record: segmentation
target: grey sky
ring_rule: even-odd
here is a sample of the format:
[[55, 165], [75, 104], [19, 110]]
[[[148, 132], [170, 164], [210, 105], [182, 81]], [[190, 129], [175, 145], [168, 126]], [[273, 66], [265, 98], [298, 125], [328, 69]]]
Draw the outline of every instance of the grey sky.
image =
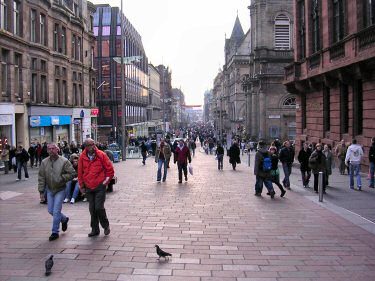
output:
[[[192, 0], [188, 1], [178, 0], [123, 0], [125, 15], [141, 35], [145, 50], [150, 62], [155, 65], [163, 64], [170, 67], [172, 71], [172, 87], [181, 88], [185, 95], [186, 104], [203, 104], [203, 95], [205, 90], [212, 88], [214, 79], [224, 62], [224, 39], [225, 33], [229, 38], [238, 12], [241, 23], [245, 33], [248, 29], [250, 24], [249, 10], [247, 8], [251, 0]], [[120, 6], [122, 0], [91, 0], [94, 4], [107, 3], [113, 6]]]

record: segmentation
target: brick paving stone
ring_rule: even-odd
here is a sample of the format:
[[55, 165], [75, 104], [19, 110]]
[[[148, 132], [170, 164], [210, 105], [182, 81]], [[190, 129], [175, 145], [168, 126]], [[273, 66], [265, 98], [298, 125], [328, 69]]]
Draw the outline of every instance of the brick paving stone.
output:
[[[39, 205], [36, 184], [16, 189], [23, 195], [0, 201], [0, 280], [46, 280], [43, 275], [45, 259], [51, 254], [55, 254], [55, 266], [50, 280], [131, 280], [162, 281], [167, 280], [206, 281], [293, 280], [297, 281], [308, 280], [375, 280], [375, 236], [363, 229], [292, 191], [288, 191], [285, 198], [276, 197], [272, 200], [264, 194], [261, 198], [253, 196], [255, 179], [251, 169], [241, 164], [235, 172], [226, 163], [223, 171], [218, 171], [213, 157], [198, 153], [192, 161], [196, 172], [187, 183], [177, 184], [177, 168], [172, 163], [166, 183], [155, 182], [156, 166], [150, 158], [144, 167], [136, 159], [114, 164], [118, 180], [113, 193], [107, 195], [106, 208], [112, 230], [110, 236], [104, 236], [102, 229], [99, 236], [92, 239], [86, 236], [90, 233], [88, 203], [63, 204], [63, 212], [70, 217], [69, 229], [53, 242], [48, 242], [52, 221], [44, 205]], [[168, 260], [156, 261], [155, 243], [174, 255]]]

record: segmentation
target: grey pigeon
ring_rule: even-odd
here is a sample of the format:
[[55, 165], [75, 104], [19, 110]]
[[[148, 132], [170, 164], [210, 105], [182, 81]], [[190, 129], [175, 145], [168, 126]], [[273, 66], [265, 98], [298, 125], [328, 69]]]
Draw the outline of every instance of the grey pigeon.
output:
[[172, 256], [172, 254], [166, 252], [161, 249], [160, 248], [158, 245], [155, 245], [157, 255], [159, 256], [159, 260], [161, 256], [162, 258], [163, 256], [166, 260], [168, 256]]
[[49, 258], [49, 259], [46, 260], [45, 265], [46, 270], [45, 275], [47, 276], [51, 274], [51, 270], [53, 266], [54, 262], [53, 261], [53, 256], [52, 254]]

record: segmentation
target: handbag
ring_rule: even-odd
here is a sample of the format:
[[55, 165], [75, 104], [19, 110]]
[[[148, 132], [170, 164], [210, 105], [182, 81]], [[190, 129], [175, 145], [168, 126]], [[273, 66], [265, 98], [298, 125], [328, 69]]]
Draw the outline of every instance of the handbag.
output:
[[188, 168], [189, 170], [189, 172], [192, 176], [193, 174], [193, 167], [190, 163]]

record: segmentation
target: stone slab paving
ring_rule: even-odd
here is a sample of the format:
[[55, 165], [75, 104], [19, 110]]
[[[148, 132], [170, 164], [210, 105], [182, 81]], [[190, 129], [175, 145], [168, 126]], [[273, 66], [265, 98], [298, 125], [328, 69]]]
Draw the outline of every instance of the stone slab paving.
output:
[[[245, 165], [239, 165], [238, 171], [232, 171], [226, 158], [223, 171], [218, 171], [214, 158], [198, 152], [193, 160], [194, 174], [187, 183], [177, 184], [177, 168], [172, 163], [166, 183], [156, 183], [156, 164], [149, 158], [145, 167], [140, 160], [130, 160], [115, 165], [116, 174], [119, 180], [114, 193], [108, 195], [106, 206], [112, 230], [110, 236], [86, 237], [89, 230], [88, 203], [64, 204], [63, 212], [70, 217], [69, 228], [58, 240], [49, 243], [52, 219], [47, 212], [45, 204], [40, 206], [35, 184], [16, 189], [21, 195], [0, 201], [0, 280], [150, 280], [154, 281], [175, 280], [236, 280], [240, 281], [263, 280], [375, 280], [375, 236], [334, 213], [293, 192], [287, 192], [286, 198], [280, 198], [278, 193], [273, 201], [264, 193], [261, 198], [253, 196], [255, 178]], [[44, 261], [51, 254], [56, 255], [52, 274], [48, 278], [44, 276]], [[173, 254], [169, 261], [157, 261], [154, 244]], [[3, 186], [1, 191], [13, 191]]]

